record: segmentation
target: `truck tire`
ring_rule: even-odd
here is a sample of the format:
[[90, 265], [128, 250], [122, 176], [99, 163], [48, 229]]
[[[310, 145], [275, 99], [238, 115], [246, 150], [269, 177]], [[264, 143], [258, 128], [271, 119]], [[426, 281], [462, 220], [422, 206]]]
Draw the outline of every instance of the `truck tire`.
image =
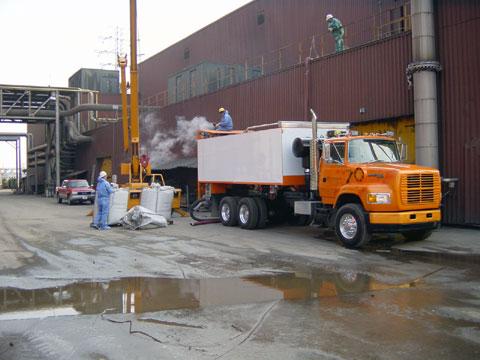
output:
[[268, 217], [268, 209], [265, 200], [261, 198], [257, 197], [254, 198], [258, 209], [258, 217], [257, 228], [261, 229], [265, 228], [267, 223]]
[[426, 239], [427, 238], [432, 234], [433, 230], [411, 230], [413, 231], [402, 232], [402, 235], [405, 237], [406, 241], [421, 241]]
[[238, 202], [236, 198], [229, 196], [225, 196], [220, 202], [220, 206], [219, 210], [220, 214], [220, 220], [224, 226], [236, 226], [238, 223]]
[[245, 197], [240, 200], [238, 204], [238, 222], [241, 228], [246, 229], [255, 229], [258, 223], [258, 214], [259, 210], [255, 200], [249, 197]]
[[341, 206], [336, 215], [335, 222], [335, 232], [337, 237], [346, 248], [359, 248], [367, 244], [371, 240], [371, 235], [368, 230], [364, 213], [361, 205], [352, 203]]

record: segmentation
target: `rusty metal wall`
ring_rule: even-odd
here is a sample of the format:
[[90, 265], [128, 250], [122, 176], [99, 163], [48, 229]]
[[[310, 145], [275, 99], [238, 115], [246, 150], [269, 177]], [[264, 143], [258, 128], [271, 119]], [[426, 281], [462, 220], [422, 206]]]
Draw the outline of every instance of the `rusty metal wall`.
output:
[[[209, 61], [221, 63], [260, 66], [260, 61], [265, 62], [266, 71], [294, 64], [309, 53], [312, 37], [316, 36], [316, 49], [321, 55], [334, 52], [334, 42], [327, 30], [325, 15], [331, 13], [340, 19], [346, 29], [345, 45], [351, 48], [385, 35], [394, 29], [377, 27], [391, 21], [389, 9], [408, 3], [406, 0], [258, 0], [253, 1], [164, 50], [139, 64], [139, 79], [141, 98], [145, 100], [167, 89], [167, 80], [168, 76], [188, 67], [204, 61]], [[258, 15], [264, 15], [264, 24], [258, 24]], [[283, 49], [281, 55], [279, 59], [279, 49]]]
[[[255, 80], [245, 82], [202, 96], [197, 97], [162, 108], [159, 113], [162, 125], [169, 129], [176, 125], [176, 117], [183, 117], [191, 119], [197, 116], [204, 116], [211, 122], [217, 122], [219, 117], [217, 109], [221, 106], [229, 110], [234, 120], [234, 128], [243, 129], [249, 126], [283, 120], [302, 120], [304, 70], [302, 65], [294, 68]], [[144, 136], [152, 136], [145, 132]]]
[[128, 162], [128, 156], [123, 150], [123, 132], [121, 122], [115, 123], [92, 130], [85, 134], [93, 137], [92, 143], [79, 145], [77, 149], [77, 155], [75, 165], [75, 170], [87, 170], [88, 176], [88, 180], [90, 181], [92, 177], [92, 171], [95, 170], [94, 179], [98, 175], [100, 163], [96, 159], [111, 158], [112, 162], [112, 173], [118, 175], [119, 182], [126, 182], [126, 178], [120, 176], [120, 162]]
[[413, 92], [409, 90], [404, 71], [411, 60], [411, 36], [409, 32], [399, 36], [347, 51], [340, 54], [321, 59], [312, 64], [311, 106], [316, 110], [320, 120], [335, 121], [358, 122], [392, 118], [413, 114]]
[[454, 177], [459, 178], [458, 188], [454, 191], [452, 196], [447, 197], [446, 210], [444, 214], [444, 220], [450, 224], [473, 224], [480, 225], [480, 72], [480, 42], [477, 37], [480, 32], [480, 0], [439, 0], [436, 4], [438, 42], [439, 46], [439, 59], [443, 69], [439, 76], [441, 129], [442, 159], [442, 176], [447, 177]]
[[[405, 76], [405, 69], [410, 59], [411, 37], [408, 33], [402, 36], [363, 47], [349, 50], [339, 54], [317, 60], [311, 63], [311, 71], [310, 106], [314, 108], [321, 121], [347, 121], [352, 122], [394, 118], [413, 114], [412, 95], [408, 88]], [[234, 120], [234, 129], [244, 129], [249, 126], [286, 120], [304, 120], [305, 74], [305, 65], [298, 65], [289, 69], [229, 87], [223, 90], [201, 96], [162, 108], [159, 113], [162, 126], [169, 128], [175, 126], [177, 116], [182, 116], [189, 120], [196, 116], [204, 116], [210, 121], [215, 123], [218, 119], [217, 107], [222, 106], [229, 110]], [[359, 113], [363, 106], [365, 113]], [[146, 138], [152, 134], [145, 133]]]

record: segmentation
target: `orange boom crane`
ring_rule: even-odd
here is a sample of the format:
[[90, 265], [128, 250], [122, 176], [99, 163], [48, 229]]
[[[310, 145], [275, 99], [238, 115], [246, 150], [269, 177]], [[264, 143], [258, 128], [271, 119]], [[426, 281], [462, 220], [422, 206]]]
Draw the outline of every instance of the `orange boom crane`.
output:
[[[129, 188], [129, 196], [128, 209], [140, 204], [141, 193], [144, 188], [149, 186], [149, 181], [155, 182], [157, 177], [161, 184], [165, 186], [165, 182], [161, 174], [152, 174], [150, 161], [148, 156], [139, 154], [140, 145], [138, 83], [137, 58], [137, 27], [136, 0], [130, 0], [130, 48], [131, 52], [130, 79], [130, 112], [128, 112], [128, 107], [126, 74], [127, 60], [126, 56], [118, 56], [118, 61], [121, 71], [121, 88], [122, 110], [123, 142], [123, 147], [125, 152], [130, 151], [130, 162], [121, 164], [121, 174], [129, 177], [129, 182], [123, 186]], [[174, 194], [174, 200], [172, 206], [174, 210], [184, 215], [180, 208], [181, 189], [175, 189]]]
[[130, 85], [130, 113], [128, 113], [127, 98], [127, 91], [126, 74], [127, 60], [126, 56], [118, 56], [118, 61], [121, 71], [121, 87], [122, 109], [123, 143], [125, 152], [130, 151], [130, 163], [121, 163], [121, 174], [130, 177], [127, 186], [130, 190], [128, 208], [135, 206], [140, 204], [140, 197], [142, 189], [148, 186], [147, 178], [152, 177], [151, 168], [147, 155], [139, 156], [140, 143], [139, 120], [138, 91], [137, 50], [137, 35], [136, 12], [136, 0], [130, 0], [130, 42], [131, 46]]

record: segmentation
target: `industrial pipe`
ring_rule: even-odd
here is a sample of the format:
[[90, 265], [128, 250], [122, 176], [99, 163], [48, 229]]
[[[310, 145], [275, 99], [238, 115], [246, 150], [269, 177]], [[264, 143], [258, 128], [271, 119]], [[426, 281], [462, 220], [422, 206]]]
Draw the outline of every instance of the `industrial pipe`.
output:
[[[111, 104], [93, 104], [92, 103], [79, 105], [69, 110], [60, 111], [60, 117], [70, 116], [76, 114], [80, 112], [89, 111], [121, 111], [122, 109], [121, 105]], [[55, 111], [51, 110], [41, 110], [36, 114], [40, 117], [48, 117], [50, 121], [55, 120]], [[8, 113], [12, 116], [29, 116], [28, 110], [18, 109], [13, 109]], [[149, 111], [153, 111], [161, 109], [157, 106], [140, 106], [140, 110]]]
[[60, 187], [60, 99], [59, 95], [60, 95], [58, 91], [56, 91], [56, 103], [55, 107], [56, 109], [55, 132], [55, 163], [56, 177], [55, 181], [56, 187]]
[[312, 108], [310, 110], [312, 117], [312, 136], [310, 144], [310, 193], [312, 194], [318, 191], [318, 162], [317, 137], [318, 139], [317, 130], [317, 117]]
[[413, 62], [407, 67], [407, 76], [413, 76], [414, 96], [415, 134], [416, 164], [438, 168], [439, 164], [438, 137], [438, 117], [436, 72], [441, 70], [440, 64], [436, 60], [436, 56], [434, 26], [434, 13], [432, 0], [411, 0], [412, 37], [412, 54]]

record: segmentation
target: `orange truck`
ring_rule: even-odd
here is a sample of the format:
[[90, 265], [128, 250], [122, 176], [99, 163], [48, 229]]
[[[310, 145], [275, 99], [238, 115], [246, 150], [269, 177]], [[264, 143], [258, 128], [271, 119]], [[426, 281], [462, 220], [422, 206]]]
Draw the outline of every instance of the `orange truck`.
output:
[[316, 114], [312, 111], [312, 122], [282, 122], [252, 127], [244, 131], [224, 132], [201, 130], [198, 135], [198, 190], [202, 200], [211, 204], [212, 216], [218, 217], [225, 226], [239, 226], [244, 229], [263, 228], [269, 224], [287, 221], [293, 225], [308, 225], [312, 223], [333, 228], [338, 238], [347, 248], [359, 248], [368, 243], [373, 233], [401, 233], [407, 240], [423, 240], [440, 224], [441, 182], [439, 171], [435, 169], [403, 163], [406, 156], [405, 146], [396, 142], [392, 134], [359, 135], [348, 130], [348, 123], [317, 123]]

